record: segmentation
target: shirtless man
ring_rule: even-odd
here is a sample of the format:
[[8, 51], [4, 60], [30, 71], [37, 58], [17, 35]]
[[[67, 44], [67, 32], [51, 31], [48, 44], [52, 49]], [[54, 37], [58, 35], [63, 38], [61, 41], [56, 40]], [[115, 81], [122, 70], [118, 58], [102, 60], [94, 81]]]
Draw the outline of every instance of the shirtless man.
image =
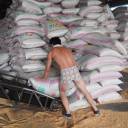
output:
[[48, 56], [48, 60], [44, 74], [43, 78], [46, 79], [48, 78], [48, 76], [50, 69], [52, 61], [52, 59], [54, 59], [60, 69], [61, 76], [60, 79], [60, 84], [59, 86], [60, 90], [60, 94], [62, 102], [66, 111], [65, 116], [67, 117], [71, 117], [71, 115], [69, 107], [69, 103], [67, 97], [65, 93], [67, 84], [71, 81], [73, 81], [78, 89], [80, 90], [87, 100], [91, 106], [94, 112], [94, 114], [98, 115], [99, 113], [99, 111], [94, 102], [91, 96], [87, 90], [84, 81], [81, 76], [77, 67], [77, 65], [75, 61], [71, 51], [69, 51], [71, 50], [62, 46], [64, 45], [61, 45], [61, 40], [57, 37], [53, 37], [55, 38], [50, 39], [50, 44], [52, 45], [52, 49], [49, 53]]

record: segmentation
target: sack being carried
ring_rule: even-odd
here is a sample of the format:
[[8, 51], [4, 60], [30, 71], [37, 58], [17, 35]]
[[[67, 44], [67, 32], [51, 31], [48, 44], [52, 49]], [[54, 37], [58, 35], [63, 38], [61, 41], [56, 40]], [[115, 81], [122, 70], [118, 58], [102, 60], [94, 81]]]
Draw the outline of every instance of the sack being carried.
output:
[[[59, 79], [58, 77], [54, 77], [47, 79], [49, 80], [44, 80], [40, 77], [34, 77], [36, 78], [31, 78], [29, 79], [30, 83], [33, 87], [33, 88], [41, 93], [49, 95], [54, 97], [58, 97], [60, 96], [59, 87]], [[72, 94], [74, 91], [75, 93], [76, 88], [73, 83], [69, 83], [70, 85], [70, 87], [67, 87], [66, 94], [68, 96]]]

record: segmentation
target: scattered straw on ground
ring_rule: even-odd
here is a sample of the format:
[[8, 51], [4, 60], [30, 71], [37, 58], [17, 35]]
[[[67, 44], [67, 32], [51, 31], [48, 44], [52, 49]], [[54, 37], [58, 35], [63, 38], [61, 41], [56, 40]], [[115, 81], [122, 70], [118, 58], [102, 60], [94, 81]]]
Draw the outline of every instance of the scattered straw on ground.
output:
[[[67, 127], [66, 122], [66, 120], [61, 113], [62, 112], [44, 112], [22, 108], [15, 110], [11, 108], [8, 108], [0, 107], [0, 128], [65, 128]], [[128, 128], [128, 111], [120, 111], [103, 110], [102, 108], [101, 112], [102, 112], [101, 116], [97, 117], [94, 116], [91, 110], [87, 109], [86, 110], [82, 109], [83, 110], [79, 110], [74, 113], [73, 114], [73, 122], [71, 123], [69, 128]], [[6, 101], [4, 105], [9, 102]]]

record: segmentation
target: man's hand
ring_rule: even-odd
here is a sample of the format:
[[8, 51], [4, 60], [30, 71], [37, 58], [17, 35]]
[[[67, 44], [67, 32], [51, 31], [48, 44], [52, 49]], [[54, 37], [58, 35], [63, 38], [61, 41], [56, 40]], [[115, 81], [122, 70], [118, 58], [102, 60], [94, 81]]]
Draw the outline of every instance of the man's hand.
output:
[[35, 78], [37, 81], [46, 81], [48, 80], [43, 77], [43, 76], [39, 76]]

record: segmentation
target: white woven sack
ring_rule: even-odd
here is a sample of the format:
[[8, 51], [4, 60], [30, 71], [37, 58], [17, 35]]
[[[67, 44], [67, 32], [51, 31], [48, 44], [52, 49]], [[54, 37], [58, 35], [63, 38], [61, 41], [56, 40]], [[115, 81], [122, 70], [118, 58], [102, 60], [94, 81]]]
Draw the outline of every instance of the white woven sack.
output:
[[110, 64], [112, 65], [108, 65], [100, 67], [97, 69], [101, 72], [110, 71], [121, 71], [125, 68], [122, 66], [118, 65], [114, 65]]
[[30, 19], [40, 21], [42, 18], [42, 20], [46, 18], [46, 16], [44, 15], [37, 15], [28, 13], [24, 12], [26, 13], [21, 13], [16, 15], [15, 19], [16, 23], [18, 20]]
[[70, 41], [65, 44], [67, 47], [75, 49], [83, 48], [84, 45], [87, 44], [85, 41], [78, 39], [79, 40]]
[[22, 1], [22, 6], [23, 10], [29, 13], [36, 14], [42, 14], [42, 10], [35, 4], [32, 3], [32, 2], [25, 0], [27, 1]]
[[99, 83], [103, 86], [105, 86], [118, 85], [124, 83], [119, 79], [112, 79], [108, 80], [104, 80]]
[[51, 6], [53, 4], [51, 2], [47, 1], [41, 1], [41, 2], [34, 0], [25, 0], [31, 2], [35, 5], [36, 5], [41, 8], [45, 8]]
[[[82, 39], [87, 42], [94, 45], [103, 46], [110, 48], [114, 48], [114, 40], [113, 40], [109, 37], [106, 35], [105, 34], [105, 30], [107, 32], [106, 28], [101, 28], [101, 31], [100, 28], [98, 28], [99, 32], [95, 32], [89, 33], [83, 36]], [[97, 31], [96, 29], [95, 31]]]
[[[35, 89], [41, 93], [47, 94], [47, 95], [55, 97], [60, 97], [59, 86], [59, 78], [57, 77], [50, 77], [46, 80], [43, 80], [42, 77], [41, 77], [37, 76], [39, 77], [30, 78], [29, 80], [34, 89]], [[66, 95], [68, 96], [72, 94], [72, 93], [76, 91], [76, 89], [73, 83], [74, 82], [70, 82], [70, 86], [67, 86]]]
[[28, 59], [32, 59], [30, 60], [37, 59], [43, 59], [47, 57], [47, 52], [41, 48], [34, 48], [32, 49], [25, 49], [25, 58]]
[[102, 23], [103, 26], [106, 26], [109, 25], [107, 26], [112, 25], [117, 25], [118, 24], [118, 20], [114, 20], [110, 19], [112, 20], [107, 20]]
[[84, 17], [89, 13], [99, 13], [103, 11], [103, 7], [97, 6], [87, 6], [89, 7], [85, 7], [81, 9], [79, 13], [80, 15], [80, 16]]
[[62, 10], [62, 8], [57, 6], [52, 6], [54, 7], [48, 7], [43, 10], [44, 14], [48, 15], [54, 13], [52, 14], [56, 13], [60, 13]]
[[102, 3], [100, 0], [88, 0], [87, 3], [88, 6], [99, 5]]
[[83, 18], [77, 15], [59, 15], [61, 16], [57, 16], [56, 19], [60, 22], [64, 24], [68, 24], [73, 22], [76, 21], [81, 20]]
[[[106, 32], [107, 32], [105, 28], [99, 27], [98, 29], [94, 27], [75, 27], [70, 29], [70, 34], [68, 34], [69, 38], [71, 39], [75, 39], [84, 38], [85, 36], [85, 35], [93, 33], [106, 34]], [[89, 43], [91, 43], [90, 40]]]
[[95, 92], [101, 89], [102, 87], [100, 84], [96, 83], [95, 84], [91, 84], [86, 86], [86, 87], [88, 91], [88, 93], [89, 91], [91, 95]]
[[39, 25], [39, 22], [34, 20], [29, 20], [31, 19], [27, 20], [19, 20], [15, 23], [19, 26], [28, 26], [35, 25]]
[[110, 36], [112, 39], [117, 40], [121, 38], [121, 37], [120, 33], [116, 32], [112, 32], [111, 31]]
[[88, 13], [86, 16], [88, 19], [95, 20], [99, 18], [102, 14], [103, 13], [96, 13], [90, 12], [92, 13]]
[[117, 79], [122, 77], [122, 74], [120, 72], [114, 71], [102, 72], [98, 72], [94, 70], [95, 71], [89, 72], [82, 72], [83, 79], [88, 82], [90, 82], [90, 84], [103, 81], [104, 80], [105, 81], [106, 80], [113, 79]]
[[81, 23], [83, 20], [84, 19], [79, 19], [81, 20], [78, 20], [71, 22], [67, 24], [69, 28], [69, 29], [75, 26], [81, 26], [81, 27], [85, 25], [81, 25]]
[[90, 105], [89, 104], [87, 101], [80, 92], [81, 91], [76, 90], [73, 94], [68, 97], [69, 103], [69, 105], [70, 111], [74, 111], [78, 109], [85, 108], [86, 108]]
[[97, 27], [98, 23], [96, 20], [92, 20], [86, 19], [87, 20], [83, 20], [80, 24], [80, 25], [85, 26], [90, 26]]
[[72, 112], [78, 110], [79, 109], [86, 108], [90, 106], [86, 99], [84, 97], [83, 99], [77, 100], [74, 102], [70, 100], [69, 103], [70, 112], [71, 110]]
[[115, 24], [110, 24], [105, 26], [108, 28], [106, 29], [111, 30], [116, 30], [116, 27], [119, 25]]
[[77, 4], [78, 6], [79, 0], [69, 0], [71, 1], [67, 0], [63, 0], [61, 3], [64, 8], [74, 8]]
[[110, 93], [103, 95], [98, 98], [99, 103], [101, 103], [101, 104], [114, 101], [121, 100], [122, 98], [120, 94], [116, 92], [111, 92], [113, 93]]
[[99, 89], [92, 93], [92, 97], [95, 99], [105, 94], [108, 94], [114, 92], [121, 91], [122, 89], [117, 85], [113, 85], [109, 86], [105, 86]]
[[47, 43], [41, 39], [35, 38], [33, 39], [29, 39], [22, 41], [21, 46], [23, 48], [34, 48], [43, 46]]
[[65, 14], [78, 14], [80, 9], [81, 8], [71, 8], [69, 9], [63, 9], [62, 13]]
[[38, 76], [42, 76], [42, 73], [45, 71], [39, 70], [41, 71], [28, 72], [20, 72], [22, 71], [18, 72], [18, 76], [25, 79], [30, 80], [28, 79], [33, 78]]
[[46, 33], [48, 38], [51, 38], [57, 36], [61, 37], [59, 36], [64, 36], [68, 31], [68, 29], [61, 23], [55, 20], [48, 20], [47, 22], [47, 26], [46, 31], [47, 29]]
[[19, 26], [21, 27], [17, 27], [14, 32], [14, 33], [11, 34], [15, 36], [16, 35], [21, 35], [27, 33], [33, 33], [37, 34], [42, 37], [43, 37], [45, 33], [44, 32], [44, 28], [40, 28], [39, 26]]
[[31, 72], [43, 70], [45, 69], [45, 65], [40, 61], [35, 61], [29, 60], [27, 61], [26, 61], [22, 67], [23, 71], [26, 72]]
[[100, 46], [92, 45], [86, 45], [86, 47], [84, 47], [83, 51], [83, 55], [84, 53], [91, 54], [99, 56], [109, 56], [122, 57], [122, 56], [118, 51], [108, 48]]
[[107, 56], [100, 57], [96, 57], [92, 55], [85, 55], [87, 56], [83, 56], [79, 59], [77, 61], [79, 65], [80, 70], [93, 70], [101, 67], [102, 66], [113, 65], [111, 64], [118, 65], [123, 65], [126, 61], [126, 59], [122, 59], [117, 57]]
[[34, 33], [27, 33], [20, 35], [15, 38], [17, 40], [22, 44], [23, 41], [30, 39], [41, 39], [40, 36]]

